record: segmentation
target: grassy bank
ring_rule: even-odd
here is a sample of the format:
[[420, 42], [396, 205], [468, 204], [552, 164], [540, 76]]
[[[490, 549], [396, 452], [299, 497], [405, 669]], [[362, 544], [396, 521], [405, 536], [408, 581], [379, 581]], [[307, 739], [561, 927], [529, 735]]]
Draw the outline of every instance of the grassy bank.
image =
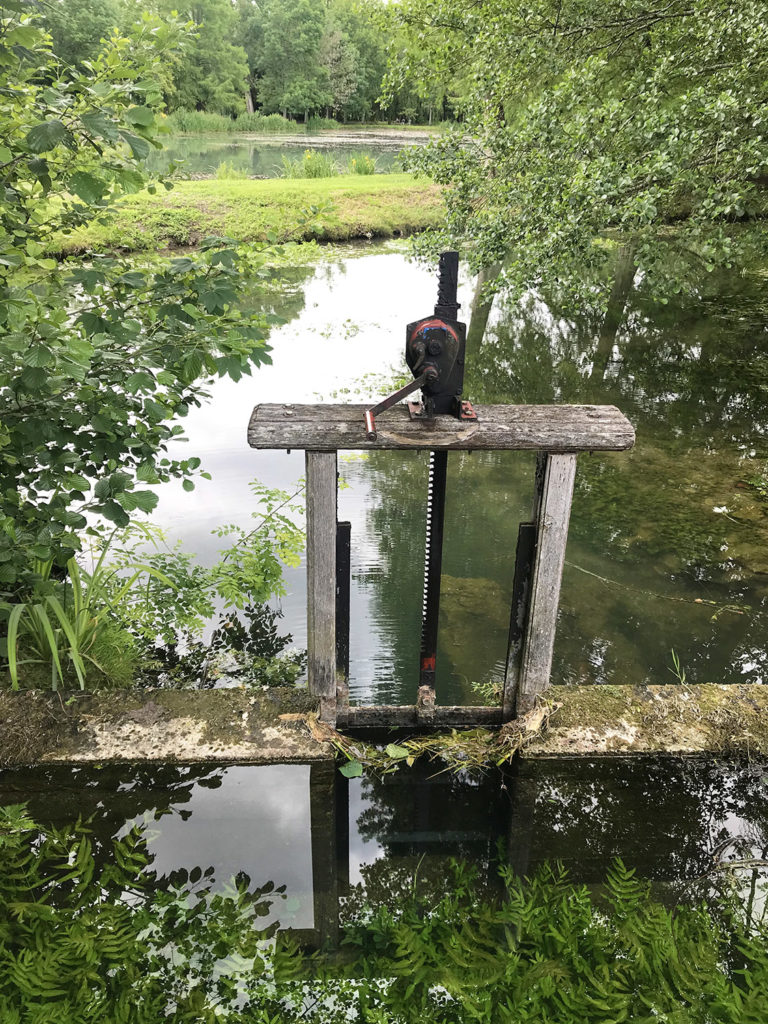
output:
[[442, 202], [439, 187], [406, 174], [385, 175], [349, 175], [323, 179], [213, 180], [181, 182], [169, 193], [151, 195], [145, 192], [126, 198], [105, 224], [92, 224], [58, 240], [57, 250], [64, 254], [76, 254], [94, 250], [150, 250], [194, 246], [207, 236], [222, 235], [244, 242], [271, 240], [283, 241], [315, 239], [337, 241], [376, 236], [385, 237], [416, 232], [437, 224], [441, 216]]

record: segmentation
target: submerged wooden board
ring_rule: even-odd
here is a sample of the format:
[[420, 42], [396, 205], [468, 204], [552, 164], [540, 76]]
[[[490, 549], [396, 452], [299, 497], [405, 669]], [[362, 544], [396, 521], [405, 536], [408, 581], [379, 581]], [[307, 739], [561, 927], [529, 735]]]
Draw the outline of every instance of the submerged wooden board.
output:
[[476, 406], [478, 422], [463, 422], [449, 416], [440, 416], [430, 423], [411, 419], [405, 406], [396, 406], [376, 417], [377, 437], [374, 442], [367, 439], [363, 418], [367, 405], [294, 405], [262, 404], [254, 408], [248, 428], [248, 442], [251, 447], [261, 449], [291, 448], [316, 451], [394, 449], [519, 450], [542, 450], [556, 452], [619, 451], [631, 448], [635, 439], [634, 428], [615, 406], [565, 405], [510, 405]]
[[426, 729], [462, 727], [468, 728], [500, 726], [502, 722], [501, 707], [471, 706], [436, 706], [430, 715], [421, 714], [418, 705], [389, 706], [384, 704], [372, 706], [348, 706], [337, 710], [337, 728], [353, 730], [361, 728], [393, 728]]

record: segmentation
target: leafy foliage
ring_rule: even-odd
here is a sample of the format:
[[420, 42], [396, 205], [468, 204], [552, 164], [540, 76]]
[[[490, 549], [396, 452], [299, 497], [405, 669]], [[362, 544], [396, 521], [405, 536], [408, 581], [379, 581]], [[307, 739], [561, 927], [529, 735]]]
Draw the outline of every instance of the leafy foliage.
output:
[[584, 267], [603, 265], [607, 252], [593, 241], [601, 232], [617, 229], [630, 244], [637, 268], [660, 295], [692, 283], [668, 277], [670, 257], [686, 255], [696, 260], [694, 283], [717, 266], [731, 266], [764, 209], [762, 179], [768, 166], [768, 144], [764, 115], [768, 77], [768, 31], [763, 0], [746, 0], [735, 7], [712, 0], [675, 0], [653, 8], [625, 0], [513, 0], [486, 0], [469, 6], [450, 0], [411, 0], [392, 9], [412, 43], [405, 52], [392, 51], [389, 92], [414, 79], [437, 83], [451, 70], [460, 76], [464, 121], [410, 161], [449, 188], [448, 217], [443, 238], [460, 240], [476, 268], [506, 262], [505, 277], [519, 292], [544, 280], [579, 282]]
[[236, 301], [243, 279], [260, 269], [266, 256], [213, 241], [196, 255], [136, 263], [95, 254], [88, 264], [64, 268], [44, 254], [52, 236], [84, 224], [103, 214], [120, 195], [140, 188], [146, 180], [141, 163], [162, 130], [154, 111], [161, 97], [152, 75], [165, 53], [181, 44], [180, 25], [145, 16], [129, 39], [113, 35], [101, 54], [78, 71], [60, 67], [35, 19], [13, 8], [5, 13], [0, 40], [0, 70], [5, 86], [0, 93], [0, 171], [5, 198], [0, 214], [0, 325], [4, 333], [0, 356], [0, 583], [11, 589], [28, 577], [31, 558], [64, 566], [78, 548], [87, 513], [124, 527], [135, 512], [152, 510], [158, 497], [143, 485], [198, 473], [201, 460], [163, 457], [167, 441], [184, 433], [176, 420], [205, 397], [205, 381], [224, 374], [236, 379], [267, 360], [267, 318], [242, 314]]
[[196, 868], [159, 881], [154, 876], [144, 833], [137, 827], [112, 844], [111, 856], [97, 858], [87, 825], [41, 830], [19, 804], [0, 810], [0, 845], [4, 866], [0, 881], [0, 1011], [3, 1021], [131, 1024], [204, 1021], [225, 1024], [334, 1024], [353, 1019], [392, 1024], [495, 1022], [581, 1024], [620, 1022], [694, 1024], [759, 1024], [768, 991], [768, 957], [761, 925], [748, 931], [737, 914], [715, 917], [705, 906], [669, 908], [650, 896], [648, 887], [618, 860], [609, 873], [602, 898], [571, 882], [559, 866], [544, 867], [525, 882], [502, 868], [502, 898], [491, 899], [464, 865], [455, 865], [441, 891], [428, 894], [413, 880], [394, 906], [370, 906], [362, 888], [354, 888], [342, 911], [344, 958], [318, 959], [259, 923], [285, 891], [271, 882], [256, 888], [245, 875], [217, 889], [210, 869]]
[[185, 688], [211, 688], [226, 679], [228, 685], [234, 684], [247, 687], [293, 686], [306, 668], [306, 652], [292, 647], [292, 634], [278, 634], [277, 621], [281, 613], [265, 604], [247, 605], [239, 612], [222, 613], [208, 641], [202, 641], [198, 635], [182, 632], [167, 643], [157, 644], [145, 654], [140, 667], [139, 678], [143, 684]]
[[129, 577], [118, 577], [116, 569], [104, 563], [109, 546], [105, 546], [91, 572], [82, 571], [74, 557], [68, 561], [66, 580], [50, 580], [51, 560], [40, 566], [40, 579], [31, 596], [26, 600], [7, 606], [8, 616], [7, 654], [9, 673], [13, 689], [19, 689], [19, 666], [23, 668], [23, 675], [35, 685], [39, 680], [39, 674], [28, 670], [30, 665], [46, 667], [50, 672], [51, 688], [55, 690], [75, 677], [80, 689], [85, 689], [88, 666], [93, 666], [99, 672], [102, 683], [130, 684], [135, 654], [133, 638], [120, 629], [112, 612], [114, 606], [118, 607], [142, 577], [157, 578], [169, 586], [171, 581], [151, 565], [128, 562]]

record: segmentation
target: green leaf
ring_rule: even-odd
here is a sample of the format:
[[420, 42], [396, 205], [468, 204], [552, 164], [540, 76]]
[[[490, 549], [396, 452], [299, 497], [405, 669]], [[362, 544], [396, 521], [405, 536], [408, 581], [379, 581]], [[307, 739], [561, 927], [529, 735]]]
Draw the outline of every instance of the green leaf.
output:
[[68, 188], [87, 204], [94, 204], [99, 202], [102, 198], [106, 190], [106, 186], [101, 180], [90, 174], [85, 172], [77, 172], [68, 179]]
[[98, 506], [97, 511], [107, 519], [113, 522], [119, 527], [125, 527], [129, 525], [130, 519], [126, 512], [118, 502], [113, 500], [109, 500]]
[[129, 124], [141, 126], [151, 126], [154, 122], [154, 113], [149, 107], [143, 106], [138, 106], [127, 109], [123, 114], [124, 118]]
[[64, 144], [71, 148], [74, 143], [74, 138], [62, 122], [57, 119], [41, 123], [30, 129], [26, 136], [26, 142], [29, 149], [35, 153], [45, 152], [53, 149], [60, 144]]
[[385, 749], [386, 755], [393, 759], [402, 759], [406, 758], [410, 755], [410, 751], [403, 747], [393, 744], [389, 744]]
[[195, 485], [193, 481], [185, 478], [182, 482], [183, 489], [188, 492], [195, 490]]
[[354, 778], [362, 776], [363, 772], [363, 766], [359, 761], [353, 760], [341, 766], [339, 770], [342, 775], [347, 778]]
[[52, 352], [47, 346], [41, 345], [34, 345], [24, 354], [24, 361], [27, 366], [44, 367], [49, 365], [55, 360]]
[[149, 155], [150, 149], [150, 145], [146, 140], [127, 131], [121, 130], [119, 134], [122, 138], [130, 147], [134, 159], [141, 160], [145, 159]]
[[152, 511], [158, 504], [158, 495], [151, 491], [125, 491], [118, 496], [118, 500], [122, 507], [127, 511], [132, 511], [138, 509], [147, 513]]
[[80, 121], [89, 132], [93, 135], [100, 136], [112, 140], [117, 137], [118, 131], [115, 125], [100, 111], [96, 111], [83, 114], [80, 117]]

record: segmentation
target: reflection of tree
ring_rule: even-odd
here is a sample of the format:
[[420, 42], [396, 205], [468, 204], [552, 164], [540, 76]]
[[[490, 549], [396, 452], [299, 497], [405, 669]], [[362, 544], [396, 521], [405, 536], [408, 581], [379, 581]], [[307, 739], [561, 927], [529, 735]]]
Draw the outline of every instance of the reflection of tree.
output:
[[[764, 426], [768, 409], [768, 357], [755, 340], [766, 332], [766, 302], [754, 279], [709, 276], [697, 297], [662, 306], [647, 299], [642, 282], [631, 292], [632, 253], [616, 266], [613, 308], [583, 305], [575, 316], [569, 295], [552, 285], [513, 304], [498, 294], [493, 317], [483, 334], [478, 325], [468, 350], [465, 394], [476, 403], [605, 403], [617, 405], [637, 427], [637, 446], [631, 454], [580, 457], [567, 559], [587, 572], [566, 568], [555, 662], [555, 680], [621, 682], [669, 682], [669, 649], [674, 647], [687, 669], [689, 681], [762, 680], [768, 667], [762, 618], [768, 565], [768, 515], [750, 480], [759, 475], [768, 452]], [[504, 652], [505, 632], [492, 624], [508, 592], [517, 520], [529, 516], [530, 462], [525, 456], [456, 455], [450, 461], [444, 573], [471, 588], [482, 626], [464, 617], [469, 635], [443, 639], [438, 661], [438, 700], [471, 699], [467, 681], [492, 674]], [[401, 624], [400, 647], [418, 644], [420, 581], [412, 563], [420, 564], [426, 484], [424, 474], [398, 452], [370, 457], [365, 467], [373, 494], [368, 515], [383, 567], [371, 581], [382, 618]], [[463, 648], [465, 661], [455, 656], [455, 646]], [[441, 626], [451, 619], [444, 604]]]
[[[532, 490], [532, 455], [503, 453], [451, 453], [449, 457], [437, 678], [438, 701], [443, 704], [477, 702], [469, 683], [486, 679], [505, 655], [517, 521], [528, 517]], [[355, 575], [371, 589], [379, 621], [392, 631], [395, 647], [392, 674], [403, 683], [397, 699], [413, 702], [417, 686], [427, 489], [427, 454], [400, 452], [376, 452], [361, 464], [351, 464], [349, 476], [361, 476], [372, 493], [367, 506], [368, 534], [377, 548], [374, 565]], [[465, 606], [469, 594], [478, 593], [493, 606], [477, 615], [467, 616]]]
[[620, 857], [641, 876], [663, 885], [669, 899], [706, 893], [722, 876], [711, 875], [714, 853], [727, 857], [763, 857], [768, 841], [768, 811], [764, 791], [764, 766], [731, 761], [716, 762], [690, 759], [613, 758], [596, 760], [520, 761], [512, 771], [492, 774], [474, 781], [427, 766], [364, 782], [364, 810], [352, 827], [358, 835], [379, 845], [380, 857], [361, 866], [362, 883], [353, 887], [341, 910], [343, 919], [352, 920], [367, 909], [384, 904], [394, 911], [405, 896], [417, 891], [426, 904], [444, 889], [448, 861], [458, 860], [475, 873], [488, 896], [496, 890], [499, 856], [527, 876], [545, 861], [561, 860], [574, 881], [601, 885], [614, 858]]
[[441, 770], [440, 763], [425, 765], [417, 763], [412, 769], [379, 778], [368, 776], [363, 783], [365, 807], [352, 826], [359, 836], [380, 846], [383, 853], [376, 860], [361, 867], [362, 884], [353, 887], [342, 914], [347, 918], [353, 918], [363, 907], [385, 905], [395, 910], [402, 896], [416, 894], [427, 903], [444, 895], [451, 862], [460, 861], [477, 874], [483, 892], [496, 891], [499, 846], [506, 833], [509, 806], [504, 782], [506, 775], [500, 772], [474, 779]]
[[535, 790], [531, 858], [531, 868], [543, 860], [561, 859], [576, 878], [592, 881], [601, 880], [610, 861], [618, 855], [649, 879], [672, 881], [697, 878], [712, 867], [712, 855], [717, 846], [731, 836], [745, 834], [759, 851], [768, 841], [768, 813], [764, 793], [764, 767], [739, 763], [676, 759], [634, 759], [521, 763], [520, 780], [532, 782]]
[[138, 766], [83, 767], [59, 766], [4, 773], [0, 790], [0, 803], [26, 802], [30, 816], [44, 826], [64, 826], [80, 818], [89, 822], [97, 857], [109, 857], [113, 840], [129, 821], [146, 819], [150, 821], [165, 813], [173, 813], [185, 818], [192, 812], [184, 806], [190, 801], [195, 786], [221, 787], [225, 768], [220, 766], [146, 764]]

